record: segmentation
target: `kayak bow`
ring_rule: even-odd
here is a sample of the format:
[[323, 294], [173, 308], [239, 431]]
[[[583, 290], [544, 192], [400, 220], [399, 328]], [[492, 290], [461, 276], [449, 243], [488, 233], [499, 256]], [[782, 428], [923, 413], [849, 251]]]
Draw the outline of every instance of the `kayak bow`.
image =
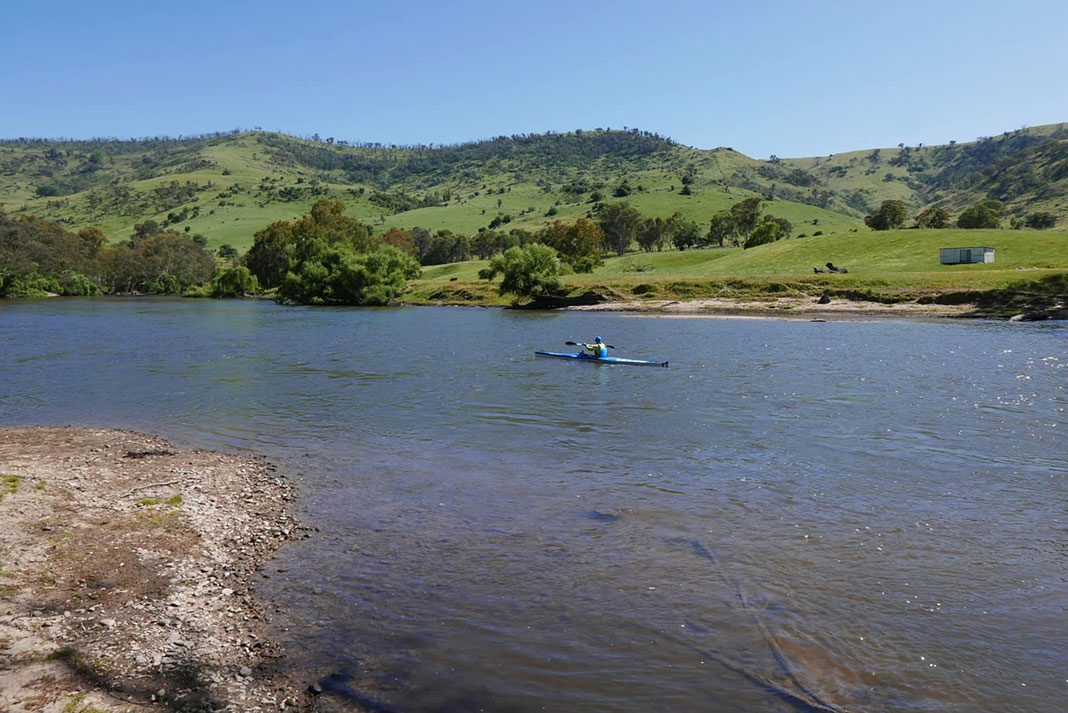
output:
[[565, 353], [542, 351], [535, 351], [536, 356], [578, 360], [587, 362], [607, 364], [615, 364], [645, 366], [668, 367], [668, 361], [652, 361], [622, 358], [612, 357], [592, 357], [582, 353]]

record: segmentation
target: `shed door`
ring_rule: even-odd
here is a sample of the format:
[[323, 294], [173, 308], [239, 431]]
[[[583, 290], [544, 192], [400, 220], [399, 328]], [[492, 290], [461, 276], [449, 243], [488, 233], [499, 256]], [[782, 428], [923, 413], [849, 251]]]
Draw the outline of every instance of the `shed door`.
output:
[[972, 261], [971, 254], [971, 249], [960, 249], [959, 261], [963, 263], [969, 263]]

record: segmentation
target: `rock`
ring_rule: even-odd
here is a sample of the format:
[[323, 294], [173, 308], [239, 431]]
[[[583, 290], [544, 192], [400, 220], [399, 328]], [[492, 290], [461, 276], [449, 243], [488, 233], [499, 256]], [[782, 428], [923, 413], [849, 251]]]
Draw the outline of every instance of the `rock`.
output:
[[239, 670], [239, 675], [246, 678], [252, 675], [252, 669], [247, 666], [241, 666]]
[[831, 301], [830, 295], [824, 294], [819, 299], [817, 303], [820, 304], [829, 304]]
[[309, 685], [307, 689], [308, 692], [314, 695], [320, 695], [322, 692], [322, 686], [316, 682]]
[[100, 625], [108, 629], [113, 629], [116, 625], [116, 621], [113, 619], [107, 618], [99, 620]]

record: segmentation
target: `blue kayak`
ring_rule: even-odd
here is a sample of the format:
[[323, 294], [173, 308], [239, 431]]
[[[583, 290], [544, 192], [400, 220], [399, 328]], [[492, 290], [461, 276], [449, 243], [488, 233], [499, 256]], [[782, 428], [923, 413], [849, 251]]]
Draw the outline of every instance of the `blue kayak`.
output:
[[535, 351], [536, 356], [550, 357], [575, 360], [594, 363], [632, 365], [645, 366], [668, 367], [668, 361], [652, 361], [610, 357], [595, 357], [589, 356], [584, 353], [565, 353], [542, 351]]

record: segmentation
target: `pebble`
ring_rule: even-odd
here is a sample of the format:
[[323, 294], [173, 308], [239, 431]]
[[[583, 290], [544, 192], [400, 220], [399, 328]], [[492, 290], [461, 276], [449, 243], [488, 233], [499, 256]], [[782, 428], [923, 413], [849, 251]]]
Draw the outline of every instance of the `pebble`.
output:
[[246, 678], [252, 675], [252, 669], [247, 666], [241, 666], [239, 670], [239, 675]]

